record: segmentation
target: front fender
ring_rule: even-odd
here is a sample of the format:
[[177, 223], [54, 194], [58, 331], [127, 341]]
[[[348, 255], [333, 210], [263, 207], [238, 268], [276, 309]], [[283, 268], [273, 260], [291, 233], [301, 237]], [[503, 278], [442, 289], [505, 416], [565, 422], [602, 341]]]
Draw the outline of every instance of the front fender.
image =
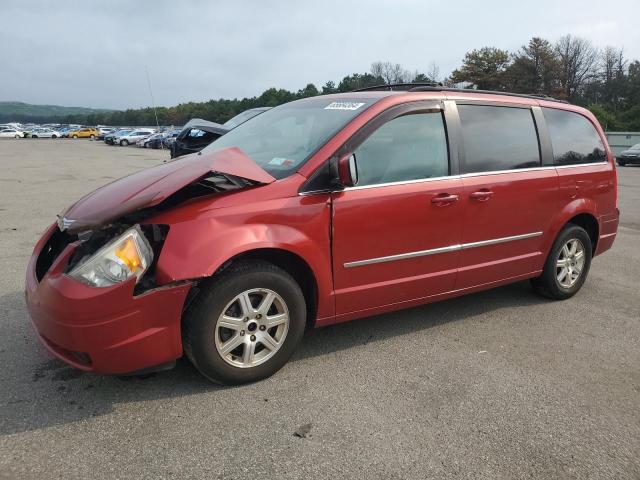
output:
[[315, 277], [318, 288], [318, 316], [333, 315], [333, 302], [329, 228], [330, 209], [325, 201], [313, 201], [300, 197], [280, 204], [276, 214], [252, 211], [245, 214], [219, 212], [211, 217], [195, 219], [170, 225], [156, 268], [156, 277], [158, 284], [162, 285], [182, 280], [191, 280], [210, 277], [229, 259], [253, 250], [269, 248], [283, 250], [295, 254], [307, 263]]

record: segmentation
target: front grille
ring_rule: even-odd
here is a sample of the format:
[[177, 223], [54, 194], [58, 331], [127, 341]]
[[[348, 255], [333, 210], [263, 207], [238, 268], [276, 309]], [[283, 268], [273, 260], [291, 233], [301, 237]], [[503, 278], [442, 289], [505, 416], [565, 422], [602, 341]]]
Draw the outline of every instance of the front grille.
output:
[[77, 240], [77, 235], [71, 235], [56, 228], [50, 238], [49, 238], [40, 252], [36, 261], [36, 266], [35, 271], [37, 280], [40, 281], [51, 267], [56, 258], [60, 255], [67, 245]]

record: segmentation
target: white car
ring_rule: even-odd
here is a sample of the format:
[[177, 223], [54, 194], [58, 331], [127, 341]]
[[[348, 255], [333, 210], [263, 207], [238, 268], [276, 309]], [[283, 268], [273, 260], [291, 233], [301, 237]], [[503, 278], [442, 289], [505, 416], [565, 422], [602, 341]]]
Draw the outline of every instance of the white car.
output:
[[124, 135], [116, 137], [113, 144], [118, 144], [122, 146], [126, 146], [130, 144], [134, 144], [140, 140], [149, 136], [155, 133], [153, 129], [134, 129], [134, 130]]
[[53, 139], [61, 137], [61, 133], [55, 130], [47, 128], [39, 128], [31, 131], [31, 138], [51, 138]]
[[24, 136], [24, 132], [17, 130], [13, 128], [2, 128], [4, 129], [0, 129], [0, 138], [23, 138]]

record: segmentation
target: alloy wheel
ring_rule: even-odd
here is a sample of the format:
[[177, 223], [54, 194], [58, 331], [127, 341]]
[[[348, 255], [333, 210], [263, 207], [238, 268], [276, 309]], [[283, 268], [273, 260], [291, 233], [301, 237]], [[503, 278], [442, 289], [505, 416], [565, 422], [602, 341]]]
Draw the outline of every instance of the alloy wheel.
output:
[[568, 289], [574, 286], [581, 276], [585, 263], [585, 251], [584, 246], [578, 238], [573, 238], [568, 240], [560, 250], [556, 262], [556, 277], [559, 285], [564, 288]]
[[257, 366], [267, 361], [276, 354], [284, 343], [289, 328], [290, 318], [286, 303], [280, 295], [272, 290], [259, 288], [244, 291], [231, 300], [223, 310], [217, 321], [215, 329], [215, 347], [222, 358], [230, 365], [241, 368], [248, 368]]

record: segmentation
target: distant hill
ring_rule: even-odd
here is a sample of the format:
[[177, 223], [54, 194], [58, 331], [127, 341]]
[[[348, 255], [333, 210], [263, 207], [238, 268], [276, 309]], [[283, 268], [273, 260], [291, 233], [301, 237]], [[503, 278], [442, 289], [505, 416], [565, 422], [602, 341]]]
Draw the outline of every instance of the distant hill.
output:
[[52, 122], [62, 120], [66, 117], [71, 116], [112, 112], [115, 110], [101, 109], [97, 109], [82, 107], [69, 107], [53, 105], [34, 105], [21, 102], [0, 101], [0, 123], [16, 121], [19, 122]]

